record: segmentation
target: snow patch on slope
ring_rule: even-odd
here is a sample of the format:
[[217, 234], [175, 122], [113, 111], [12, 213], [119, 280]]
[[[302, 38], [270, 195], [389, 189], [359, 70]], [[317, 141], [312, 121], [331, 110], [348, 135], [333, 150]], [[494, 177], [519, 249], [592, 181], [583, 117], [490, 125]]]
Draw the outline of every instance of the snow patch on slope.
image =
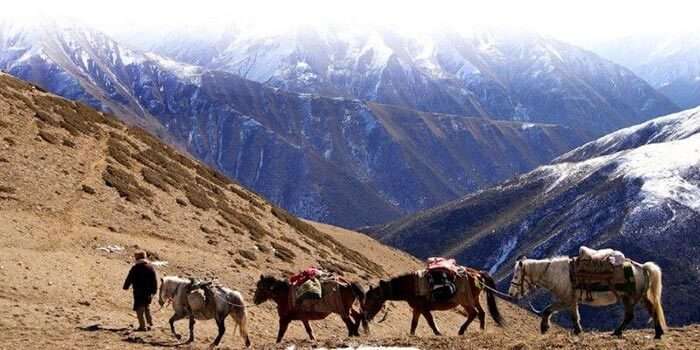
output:
[[202, 70], [200, 67], [191, 65], [184, 64], [173, 60], [165, 58], [156, 54], [150, 53], [146, 53], [145, 56], [158, 64], [166, 70], [171, 72], [178, 77], [191, 83], [197, 85], [201, 85], [201, 80]]
[[[615, 171], [608, 175], [611, 179], [621, 177], [630, 180], [639, 180], [643, 182], [640, 193], [642, 197], [641, 204], [645, 206], [656, 206], [662, 203], [670, 201], [678, 203], [696, 211], [700, 211], [700, 133], [689, 137], [668, 142], [649, 144], [633, 149], [623, 151], [575, 163], [560, 163], [540, 168], [556, 178], [548, 188], [547, 192], [558, 189], [587, 177], [603, 167], [612, 164], [616, 165]], [[680, 130], [674, 130], [674, 136], [685, 134]]]
[[626, 153], [620, 161], [618, 172], [627, 178], [643, 179], [644, 183], [641, 189], [644, 196], [643, 204], [653, 206], [665, 200], [672, 200], [696, 211], [700, 211], [700, 180], [697, 176], [700, 165], [700, 134], [686, 139], [659, 144], [648, 145]]
[[654, 119], [650, 121], [614, 132], [573, 150], [555, 159], [554, 162], [562, 162], [574, 160], [580, 160], [620, 151], [630, 147], [635, 147], [647, 144], [672, 141], [687, 138], [693, 135], [700, 133], [700, 107], [687, 110]]

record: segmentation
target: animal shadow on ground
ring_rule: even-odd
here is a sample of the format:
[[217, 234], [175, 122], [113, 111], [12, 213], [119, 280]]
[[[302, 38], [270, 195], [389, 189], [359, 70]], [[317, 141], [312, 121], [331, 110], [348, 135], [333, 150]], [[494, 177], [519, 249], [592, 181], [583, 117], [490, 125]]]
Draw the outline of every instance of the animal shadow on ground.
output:
[[149, 339], [146, 337], [147, 333], [135, 333], [131, 327], [120, 327], [104, 326], [100, 324], [89, 324], [91, 325], [76, 327], [80, 330], [88, 332], [109, 332], [119, 334], [124, 342], [142, 344], [157, 347], [177, 347], [189, 344], [176, 341], [166, 341], [155, 339]]

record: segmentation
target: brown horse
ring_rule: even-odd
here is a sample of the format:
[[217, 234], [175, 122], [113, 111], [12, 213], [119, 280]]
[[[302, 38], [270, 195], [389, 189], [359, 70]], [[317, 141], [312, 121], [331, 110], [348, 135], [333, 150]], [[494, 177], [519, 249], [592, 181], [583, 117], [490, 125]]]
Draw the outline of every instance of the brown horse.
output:
[[[401, 275], [388, 280], [381, 280], [379, 285], [370, 289], [366, 294], [364, 307], [367, 319], [372, 320], [380, 310], [387, 300], [398, 301], [406, 301], [413, 310], [410, 334], [414, 335], [421, 315], [425, 318], [436, 336], [441, 334], [435, 323], [430, 311], [437, 310], [449, 310], [461, 305], [467, 313], [467, 319], [458, 331], [459, 335], [463, 335], [470, 323], [478, 316], [481, 330], [485, 329], [485, 313], [480, 304], [479, 297], [481, 290], [480, 283], [495, 289], [494, 280], [484, 271], [470, 270], [469, 274], [457, 276], [457, 282], [463, 284], [463, 288], [459, 288], [454, 296], [446, 301], [439, 302], [434, 300], [429, 293], [421, 293], [418, 282], [419, 276], [417, 272]], [[487, 302], [490, 315], [500, 327], [503, 323], [502, 318], [498, 309], [493, 293], [487, 290]]]
[[[336, 295], [332, 295], [313, 302], [322, 307], [320, 311], [304, 306], [293, 305], [292, 287], [286, 279], [281, 280], [271, 276], [260, 275], [254, 297], [254, 303], [258, 305], [268, 300], [274, 301], [277, 305], [279, 320], [279, 326], [277, 342], [281, 342], [290, 322], [294, 320], [302, 321], [310, 339], [315, 340], [309, 321], [326, 319], [331, 313], [338, 314], [347, 326], [349, 336], [359, 336], [358, 330], [361, 322], [367, 331], [367, 324], [363, 317], [363, 313], [354, 310], [353, 305], [356, 300], [362, 305], [365, 293], [362, 287], [355, 283], [346, 283], [326, 281], [322, 283], [336, 283]], [[329, 302], [330, 297], [334, 300]]]

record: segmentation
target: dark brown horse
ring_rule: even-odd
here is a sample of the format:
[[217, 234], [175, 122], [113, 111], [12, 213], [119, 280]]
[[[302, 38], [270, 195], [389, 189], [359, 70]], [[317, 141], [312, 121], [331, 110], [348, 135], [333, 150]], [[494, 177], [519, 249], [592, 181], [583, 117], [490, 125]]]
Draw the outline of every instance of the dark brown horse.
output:
[[[458, 276], [456, 281], [458, 285], [457, 291], [454, 296], [446, 301], [439, 302], [434, 300], [429, 293], [424, 293], [419, 289], [419, 276], [417, 272], [401, 275], [388, 280], [381, 280], [379, 285], [370, 289], [366, 294], [364, 307], [367, 319], [372, 320], [380, 310], [387, 300], [398, 301], [406, 301], [413, 310], [410, 334], [414, 336], [420, 315], [425, 318], [436, 336], [441, 334], [435, 323], [431, 311], [436, 310], [449, 310], [459, 306], [463, 307], [467, 315], [467, 319], [459, 330], [459, 335], [463, 335], [470, 323], [478, 316], [481, 330], [485, 329], [485, 313], [480, 304], [479, 299], [482, 284], [495, 288], [494, 280], [484, 271], [470, 270], [467, 274]], [[494, 297], [493, 293], [487, 290], [487, 301], [489, 312], [494, 321], [500, 326], [503, 322]]]
[[281, 280], [271, 276], [260, 275], [253, 302], [257, 305], [269, 300], [274, 301], [277, 305], [279, 320], [279, 326], [277, 342], [281, 342], [290, 322], [294, 320], [298, 320], [303, 322], [305, 329], [311, 340], [315, 340], [309, 321], [326, 319], [331, 313], [338, 314], [347, 326], [349, 336], [359, 336], [358, 330], [361, 322], [367, 331], [367, 324], [364, 318], [364, 314], [353, 309], [353, 305], [356, 300], [362, 305], [365, 293], [362, 287], [355, 283], [327, 282], [323, 283], [338, 283], [333, 295], [325, 296], [320, 300], [313, 303], [322, 303], [321, 307], [322, 311], [312, 310], [306, 307], [292, 305], [292, 287], [286, 279]]

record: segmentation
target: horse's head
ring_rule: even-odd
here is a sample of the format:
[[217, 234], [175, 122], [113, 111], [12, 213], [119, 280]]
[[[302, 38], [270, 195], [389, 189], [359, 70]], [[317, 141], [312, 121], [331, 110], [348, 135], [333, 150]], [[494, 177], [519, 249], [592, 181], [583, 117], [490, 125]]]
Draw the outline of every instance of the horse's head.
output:
[[175, 291], [177, 287], [177, 284], [175, 280], [172, 276], [168, 276], [160, 279], [159, 298], [158, 302], [161, 307], [169, 300], [175, 298]]
[[159, 297], [159, 298], [158, 302], [161, 307], [165, 304], [165, 300], [164, 291], [166, 289], [164, 280], [161, 276], [160, 280]]
[[518, 258], [513, 271], [513, 276], [510, 284], [509, 291], [509, 295], [514, 298], [519, 298], [523, 297], [530, 291], [536, 287], [533, 283], [530, 276], [528, 275], [527, 270], [528, 260], [524, 255]]
[[389, 287], [389, 282], [385, 281], [380, 281], [379, 285], [375, 287], [370, 288], [368, 292], [365, 295], [365, 302], [363, 306], [365, 316], [367, 320], [371, 321], [383, 307], [386, 300], [386, 292]]
[[265, 275], [261, 275], [259, 281], [257, 282], [256, 289], [254, 296], [254, 303], [257, 305], [262, 303], [270, 299], [274, 299], [275, 295], [281, 291], [280, 286], [285, 283], [272, 276]]

